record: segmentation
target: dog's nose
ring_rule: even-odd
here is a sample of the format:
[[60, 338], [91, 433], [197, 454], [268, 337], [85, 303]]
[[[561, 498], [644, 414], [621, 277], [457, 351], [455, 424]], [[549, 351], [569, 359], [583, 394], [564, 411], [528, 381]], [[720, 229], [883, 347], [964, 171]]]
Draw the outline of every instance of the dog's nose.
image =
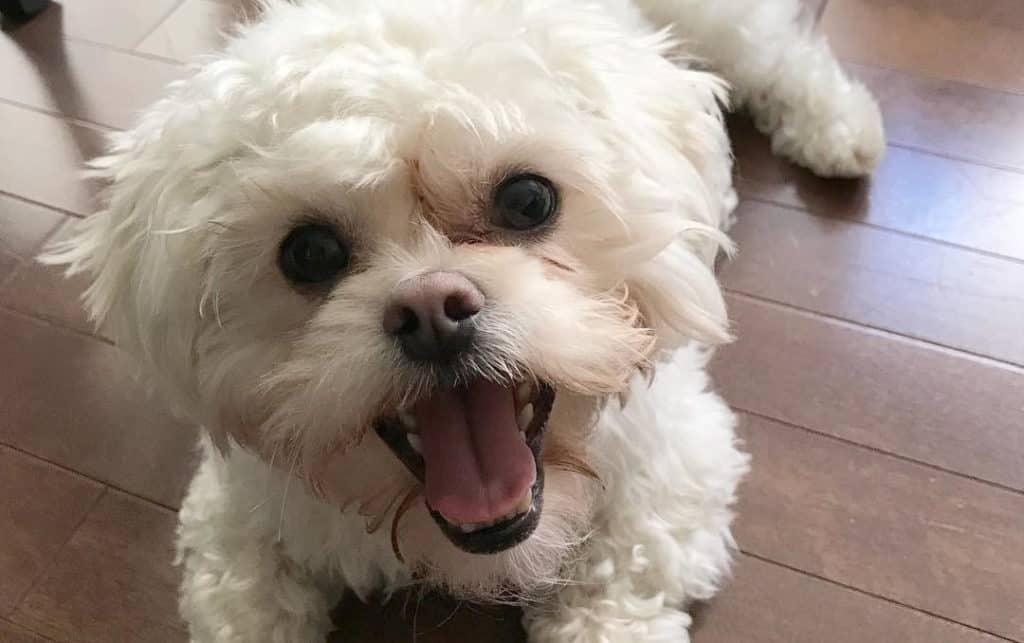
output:
[[407, 356], [415, 361], [445, 361], [465, 350], [471, 343], [474, 330], [473, 318], [484, 306], [485, 296], [468, 278], [458, 273], [438, 271], [401, 281], [393, 291], [384, 312], [383, 329], [398, 340]]

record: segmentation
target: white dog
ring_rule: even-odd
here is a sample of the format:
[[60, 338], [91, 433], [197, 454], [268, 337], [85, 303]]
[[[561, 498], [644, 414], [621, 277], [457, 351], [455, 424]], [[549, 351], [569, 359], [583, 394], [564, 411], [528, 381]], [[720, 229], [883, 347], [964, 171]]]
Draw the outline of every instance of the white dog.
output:
[[530, 641], [686, 641], [688, 601], [711, 597], [730, 567], [730, 505], [748, 460], [737, 448], [730, 409], [709, 388], [704, 369], [710, 347], [729, 338], [725, 308], [712, 268], [735, 200], [722, 106], [731, 87], [733, 102], [748, 108], [777, 151], [825, 176], [869, 173], [885, 148], [878, 108], [865, 89], [848, 78], [803, 18], [798, 0], [673, 0], [580, 2], [540, 0], [267, 0], [262, 17], [157, 104], [94, 165], [111, 183], [105, 207], [48, 258], [89, 276], [88, 309], [182, 413], [204, 428], [201, 465], [180, 511], [181, 608], [195, 642], [315, 642], [329, 631], [328, 609], [348, 590], [365, 599], [419, 583], [474, 600], [522, 601]]

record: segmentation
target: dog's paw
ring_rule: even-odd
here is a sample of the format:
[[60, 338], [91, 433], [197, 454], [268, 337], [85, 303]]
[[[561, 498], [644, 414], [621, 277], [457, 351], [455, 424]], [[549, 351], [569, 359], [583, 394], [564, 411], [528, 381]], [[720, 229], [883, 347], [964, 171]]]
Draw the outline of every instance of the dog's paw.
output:
[[885, 139], [882, 115], [877, 102], [862, 84], [849, 82], [838, 95], [814, 96], [799, 108], [783, 116], [781, 125], [772, 131], [772, 146], [775, 153], [789, 158], [820, 176], [850, 178], [869, 175], [881, 161], [885, 150]]
[[595, 604], [569, 607], [563, 606], [557, 613], [527, 616], [525, 623], [530, 643], [634, 643], [638, 641], [649, 643], [690, 643], [688, 629], [691, 623], [689, 615], [677, 609], [666, 607], [660, 597], [644, 599], [635, 595], [613, 605], [603, 601]]

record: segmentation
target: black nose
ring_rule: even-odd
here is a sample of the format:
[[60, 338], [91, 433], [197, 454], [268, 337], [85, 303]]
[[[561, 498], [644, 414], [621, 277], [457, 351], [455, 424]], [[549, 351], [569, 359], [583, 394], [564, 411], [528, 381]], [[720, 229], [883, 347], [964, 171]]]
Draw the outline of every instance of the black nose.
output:
[[384, 313], [383, 322], [384, 330], [397, 339], [406, 355], [414, 361], [448, 361], [467, 349], [472, 343], [474, 332], [474, 317], [483, 307], [486, 297], [466, 276], [452, 272], [434, 272], [401, 281], [392, 293]]

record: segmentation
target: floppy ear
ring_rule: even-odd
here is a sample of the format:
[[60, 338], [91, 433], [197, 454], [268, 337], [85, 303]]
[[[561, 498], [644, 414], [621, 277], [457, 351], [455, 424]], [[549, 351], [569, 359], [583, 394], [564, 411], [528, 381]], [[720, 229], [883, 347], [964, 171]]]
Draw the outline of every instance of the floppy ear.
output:
[[633, 140], [633, 144], [647, 145], [639, 171], [644, 175], [648, 193], [660, 194], [659, 213], [648, 217], [647, 230], [641, 233], [661, 243], [647, 261], [633, 263], [626, 282], [648, 325], [657, 333], [657, 348], [672, 348], [691, 338], [711, 345], [731, 341], [725, 304], [713, 268], [719, 252], [732, 253], [733, 245], [725, 234], [737, 201], [732, 185], [732, 156], [722, 112], [726, 101], [727, 86], [714, 74], [679, 67], [666, 60], [664, 66], [650, 72], [642, 89], [636, 92], [634, 108], [644, 111], [651, 126], [649, 139]]
[[655, 350], [675, 348], [691, 338], [711, 346], [731, 341], [728, 318], [720, 287], [711, 267], [691, 248], [684, 242], [675, 242], [667, 247], [656, 257], [634, 271], [628, 282], [630, 295], [635, 300], [647, 326], [655, 332], [656, 339]]
[[139, 360], [146, 381], [158, 384], [176, 407], [192, 408], [197, 389], [191, 364], [198, 330], [199, 267], [193, 263], [202, 251], [183, 247], [201, 242], [186, 232], [195, 209], [202, 203], [189, 180], [189, 166], [157, 132], [152, 124], [145, 124], [136, 131], [115, 136], [110, 154], [92, 162], [90, 175], [110, 182], [104, 194], [105, 207], [78, 223], [71, 238], [47, 248], [39, 260], [44, 263], [67, 266], [66, 275], [84, 275], [89, 284], [82, 298], [93, 322]]

